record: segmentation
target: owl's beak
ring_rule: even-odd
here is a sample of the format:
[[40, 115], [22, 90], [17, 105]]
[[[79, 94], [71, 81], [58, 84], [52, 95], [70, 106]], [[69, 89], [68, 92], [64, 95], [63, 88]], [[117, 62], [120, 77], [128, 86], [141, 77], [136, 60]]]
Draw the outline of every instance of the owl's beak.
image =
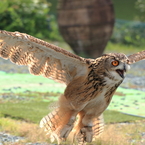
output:
[[120, 76], [120, 77], [124, 78], [124, 74], [125, 70], [117, 69], [116, 71]]
[[131, 68], [129, 67], [131, 66], [127, 65], [124, 64], [122, 69], [117, 69], [116, 71], [120, 76], [121, 78], [125, 78], [125, 76], [126, 72]]

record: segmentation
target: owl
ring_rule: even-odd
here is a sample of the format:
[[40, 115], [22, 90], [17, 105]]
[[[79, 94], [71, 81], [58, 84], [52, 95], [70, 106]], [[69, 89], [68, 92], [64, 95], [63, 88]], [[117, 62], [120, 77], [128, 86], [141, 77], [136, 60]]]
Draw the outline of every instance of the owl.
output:
[[103, 129], [103, 112], [108, 106], [116, 89], [122, 82], [126, 74], [130, 67], [130, 65], [145, 58], [145, 51], [139, 52], [128, 57], [124, 54], [120, 53], [113, 53], [105, 54], [98, 58], [94, 59], [88, 59], [80, 57], [65, 50], [56, 46], [26, 34], [17, 32], [9, 32], [0, 30], [0, 56], [5, 59], [10, 59], [14, 63], [18, 65], [27, 65], [31, 74], [36, 75], [41, 75], [59, 82], [66, 84], [66, 88], [64, 92], [58, 100], [58, 104], [53, 111], [44, 117], [40, 122], [40, 127], [43, 127], [51, 141], [57, 140], [58, 144], [69, 139], [73, 142], [77, 142], [78, 145], [82, 145], [95, 139], [102, 133]]

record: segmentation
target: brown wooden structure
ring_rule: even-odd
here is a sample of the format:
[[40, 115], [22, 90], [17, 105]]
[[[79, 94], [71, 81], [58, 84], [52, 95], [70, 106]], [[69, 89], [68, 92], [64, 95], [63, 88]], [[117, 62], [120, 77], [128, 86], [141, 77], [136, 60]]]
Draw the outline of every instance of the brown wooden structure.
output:
[[101, 55], [103, 52], [107, 43], [111, 36], [114, 24], [114, 16], [113, 5], [111, 1], [112, 0], [58, 0], [58, 21], [59, 29], [65, 41], [69, 44], [76, 54], [77, 54], [81, 56], [95, 58]]

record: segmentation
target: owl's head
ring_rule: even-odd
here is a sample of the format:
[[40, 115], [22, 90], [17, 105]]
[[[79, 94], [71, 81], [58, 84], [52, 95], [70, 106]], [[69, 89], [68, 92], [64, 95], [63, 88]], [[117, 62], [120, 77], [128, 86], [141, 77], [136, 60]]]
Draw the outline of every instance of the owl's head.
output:
[[119, 53], [108, 53], [110, 54], [105, 54], [101, 57], [105, 60], [104, 63], [105, 63], [104, 66], [107, 72], [113, 77], [118, 80], [120, 80], [124, 78], [126, 74], [126, 72], [130, 69], [130, 65], [128, 64], [129, 60], [127, 56], [125, 54]]

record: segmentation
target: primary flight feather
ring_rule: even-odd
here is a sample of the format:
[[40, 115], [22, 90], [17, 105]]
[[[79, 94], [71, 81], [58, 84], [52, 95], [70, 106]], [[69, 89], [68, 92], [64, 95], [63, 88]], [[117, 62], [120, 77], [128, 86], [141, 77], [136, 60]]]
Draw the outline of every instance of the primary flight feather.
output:
[[145, 58], [145, 51], [139, 52], [128, 57], [124, 54], [120, 53], [113, 53], [105, 54], [98, 58], [94, 59], [86, 59], [78, 56], [51, 44], [23, 33], [15, 32], [9, 32], [0, 30], [0, 57], [6, 59], [10, 59], [14, 63], [21, 65], [27, 65], [31, 74], [37, 75], [41, 75], [47, 78], [53, 79], [59, 82], [66, 84], [66, 88], [64, 92], [60, 97], [58, 102], [58, 106], [50, 113], [43, 118], [40, 123], [40, 126], [44, 128], [47, 132], [51, 140], [54, 141], [55, 139], [60, 143], [68, 138], [69, 135], [73, 142], [74, 141], [77, 140], [79, 145], [83, 145], [86, 142], [90, 142], [102, 133], [103, 129], [103, 118], [102, 114], [109, 104], [116, 89], [122, 82], [124, 78], [126, 73], [129, 69], [131, 64], [141, 60]]

